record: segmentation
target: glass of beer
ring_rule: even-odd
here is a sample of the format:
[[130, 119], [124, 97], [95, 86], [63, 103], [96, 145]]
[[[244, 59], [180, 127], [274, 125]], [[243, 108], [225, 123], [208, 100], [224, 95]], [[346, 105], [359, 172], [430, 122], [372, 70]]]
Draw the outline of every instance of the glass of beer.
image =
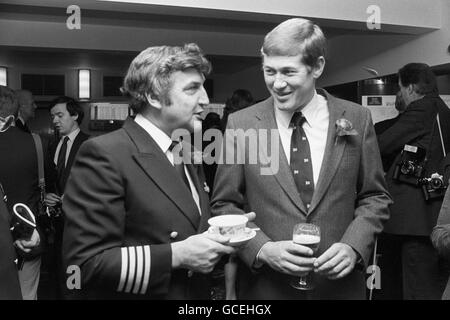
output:
[[[294, 226], [293, 233], [293, 242], [311, 248], [315, 255], [317, 251], [320, 243], [320, 228], [314, 224], [304, 223], [299, 223]], [[299, 278], [295, 278], [290, 285], [296, 289], [303, 290], [312, 290], [315, 286], [313, 281], [311, 275], [307, 275]]]

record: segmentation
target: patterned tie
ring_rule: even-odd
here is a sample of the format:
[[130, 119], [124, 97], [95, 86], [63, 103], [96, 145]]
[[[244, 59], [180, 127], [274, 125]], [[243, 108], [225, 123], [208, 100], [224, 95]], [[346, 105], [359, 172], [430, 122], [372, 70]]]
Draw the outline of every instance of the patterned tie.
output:
[[[190, 192], [191, 192], [191, 188], [184, 169], [184, 163], [181, 161], [181, 163], [176, 163], [179, 161], [174, 161], [174, 166], [178, 174], [184, 182]], [[172, 151], [175, 147], [175, 146], [179, 144], [181, 142], [176, 141], [172, 141], [172, 142], [169, 148], [169, 151], [173, 152]], [[181, 150], [180, 155], [181, 157], [180, 158], [182, 161], [183, 157], [182, 150]]]
[[313, 173], [311, 159], [311, 155], [309, 143], [305, 133], [302, 127], [306, 119], [301, 112], [295, 112], [291, 120], [290, 125], [293, 129], [291, 140], [290, 161], [290, 165], [296, 186], [300, 196], [305, 205], [309, 210], [314, 191], [314, 186]]
[[63, 140], [58, 156], [56, 170], [57, 168], [57, 175], [59, 191], [60, 189], [61, 193], [64, 189], [63, 182], [63, 172], [65, 168], [65, 164], [67, 149], [67, 143], [69, 139], [66, 135]]

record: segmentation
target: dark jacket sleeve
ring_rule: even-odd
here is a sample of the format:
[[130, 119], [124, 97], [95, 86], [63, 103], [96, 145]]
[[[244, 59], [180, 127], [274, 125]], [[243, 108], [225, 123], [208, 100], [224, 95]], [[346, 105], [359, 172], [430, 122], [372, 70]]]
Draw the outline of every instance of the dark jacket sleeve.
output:
[[125, 246], [127, 217], [126, 192], [123, 181], [124, 169], [114, 155], [110, 154], [97, 142], [93, 140], [87, 140], [81, 147], [72, 169], [72, 173], [67, 186], [63, 202], [63, 210], [66, 215], [63, 244], [63, 257], [66, 267], [76, 266], [81, 269], [81, 282], [82, 288], [122, 293], [156, 295], [164, 294], [169, 290], [171, 266], [171, 251], [170, 244]]
[[438, 250], [439, 254], [445, 257], [450, 258], [450, 188], [448, 188], [440, 211], [437, 223], [432, 232], [431, 237], [432, 242], [435, 248]]

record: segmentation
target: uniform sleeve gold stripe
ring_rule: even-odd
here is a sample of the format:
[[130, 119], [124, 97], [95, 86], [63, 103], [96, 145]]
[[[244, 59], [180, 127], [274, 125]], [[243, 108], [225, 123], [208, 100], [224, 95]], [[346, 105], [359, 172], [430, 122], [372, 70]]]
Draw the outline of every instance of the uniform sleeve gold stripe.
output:
[[133, 290], [133, 294], [138, 294], [140, 286], [141, 286], [143, 271], [143, 253], [142, 246], [137, 246], [136, 248], [137, 258], [137, 262], [136, 277]]
[[128, 266], [128, 252], [127, 248], [123, 248], [125, 247], [121, 248], [121, 272], [120, 281], [118, 286], [117, 291], [122, 292], [125, 284]]
[[150, 246], [146, 245], [145, 247], [144, 245], [144, 272], [143, 283], [141, 289], [141, 294], [145, 294], [146, 293], [149, 281], [149, 279], [151, 271], [151, 259]]
[[127, 284], [125, 290], [126, 293], [130, 293], [131, 290], [133, 285], [135, 274], [136, 262], [135, 247], [128, 247], [129, 257], [129, 266]]

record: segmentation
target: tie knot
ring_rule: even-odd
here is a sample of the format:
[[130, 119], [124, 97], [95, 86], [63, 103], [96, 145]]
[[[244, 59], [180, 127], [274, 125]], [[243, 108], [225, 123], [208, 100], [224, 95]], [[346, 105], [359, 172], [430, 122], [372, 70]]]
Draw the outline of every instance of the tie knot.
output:
[[63, 144], [67, 144], [67, 143], [69, 139], [68, 135], [67, 137], [66, 135], [63, 139]]
[[306, 120], [306, 119], [301, 112], [295, 112], [292, 117], [291, 121], [290, 122], [290, 127], [294, 127], [297, 126], [301, 127]]

